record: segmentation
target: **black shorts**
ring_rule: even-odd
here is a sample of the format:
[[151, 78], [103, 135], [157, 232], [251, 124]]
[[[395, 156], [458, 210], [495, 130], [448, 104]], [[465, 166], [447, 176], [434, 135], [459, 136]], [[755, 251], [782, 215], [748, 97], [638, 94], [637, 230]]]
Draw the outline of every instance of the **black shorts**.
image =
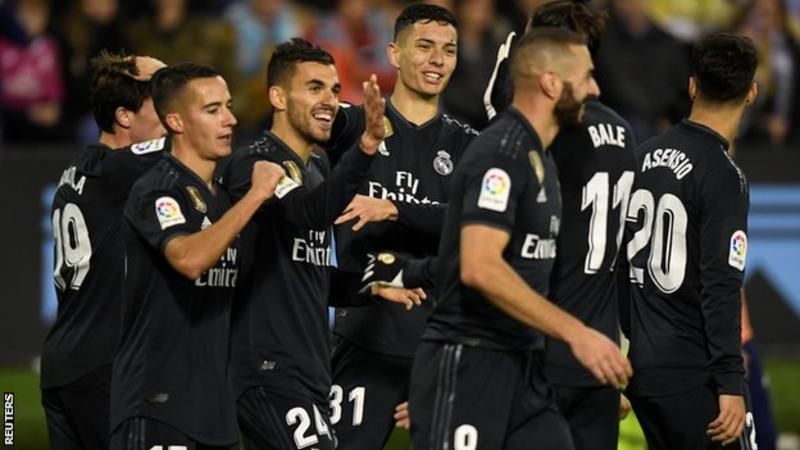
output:
[[380, 354], [358, 346], [338, 336], [332, 358], [333, 382], [331, 393], [332, 420], [340, 448], [350, 450], [368, 450], [383, 449], [394, 427], [395, 421], [393, 417], [395, 406], [407, 400], [409, 378], [413, 359]]
[[554, 386], [556, 393], [558, 408], [568, 423], [576, 450], [616, 450], [618, 446], [619, 426], [619, 413], [620, 393], [615, 388], [606, 386], [580, 387]]
[[42, 403], [45, 413], [50, 441], [50, 448], [56, 450], [108, 450], [110, 433], [110, 423], [109, 418], [111, 365], [105, 365], [66, 385], [42, 390]]
[[330, 410], [328, 405], [313, 400], [311, 396], [303, 396], [262, 386], [248, 389], [237, 399], [237, 417], [246, 450], [289, 450], [311, 448], [318, 450], [334, 450], [336, 446], [334, 431], [330, 422]]
[[144, 417], [135, 417], [124, 420], [113, 432], [111, 436], [110, 450], [153, 450], [154, 446], [158, 450], [237, 450], [239, 445], [225, 446], [211, 446], [199, 443], [177, 429], [157, 420]]
[[725, 447], [711, 440], [706, 433], [707, 427], [719, 414], [718, 396], [710, 386], [702, 386], [688, 392], [675, 395], [656, 397], [640, 397], [633, 395], [629, 396], [635, 413], [644, 433], [650, 450], [670, 450], [674, 449], [695, 450], [723, 449], [728, 450], [752, 450], [751, 442], [755, 437], [753, 426], [753, 418], [748, 402], [746, 402], [748, 412], [743, 433], [739, 440]]
[[518, 450], [534, 448], [538, 450], [574, 450], [567, 423], [557, 410], [552, 389], [543, 376], [541, 370], [541, 354], [514, 354], [455, 344], [423, 342], [418, 348], [411, 376], [409, 407], [412, 438], [415, 450], [442, 450], [446, 449], [467, 450]]

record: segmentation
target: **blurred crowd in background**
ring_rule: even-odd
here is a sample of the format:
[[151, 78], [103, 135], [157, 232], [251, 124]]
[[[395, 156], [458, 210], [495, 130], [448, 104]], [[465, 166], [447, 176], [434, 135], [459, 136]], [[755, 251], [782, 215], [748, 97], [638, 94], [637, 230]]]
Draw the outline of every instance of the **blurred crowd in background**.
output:
[[[28, 144], [73, 144], [96, 141], [98, 135], [88, 104], [91, 58], [102, 49], [153, 56], [169, 63], [192, 61], [213, 65], [225, 75], [233, 94], [239, 136], [251, 137], [264, 128], [270, 114], [265, 87], [265, 67], [274, 46], [294, 36], [302, 36], [324, 47], [334, 55], [342, 84], [341, 100], [360, 103], [361, 81], [376, 72], [383, 92], [390, 92], [396, 73], [388, 63], [384, 49], [393, 36], [393, 21], [409, 0], [0, 0], [0, 136], [5, 146], [26, 148]], [[602, 91], [601, 99], [631, 122], [639, 141], [658, 133], [688, 114], [688, 54], [691, 43], [710, 31], [726, 30], [752, 37], [760, 51], [761, 63], [756, 77], [761, 91], [743, 126], [743, 141], [764, 145], [784, 146], [799, 139], [800, 99], [798, 57], [800, 50], [800, 0], [594, 0], [592, 4], [609, 12], [604, 39], [595, 57], [596, 76]], [[434, 2], [450, 8], [459, 19], [458, 66], [442, 99], [444, 111], [481, 129], [487, 123], [481, 97], [491, 74], [497, 49], [510, 30], [523, 31], [529, 11], [548, 0], [446, 0]]]

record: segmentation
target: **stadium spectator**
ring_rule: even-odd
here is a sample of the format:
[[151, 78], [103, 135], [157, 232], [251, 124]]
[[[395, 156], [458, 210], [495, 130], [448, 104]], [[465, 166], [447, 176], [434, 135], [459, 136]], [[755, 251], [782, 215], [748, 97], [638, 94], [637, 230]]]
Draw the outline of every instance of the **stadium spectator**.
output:
[[61, 109], [64, 98], [64, 88], [61, 76], [61, 65], [59, 49], [55, 37], [48, 31], [50, 7], [48, 0], [19, 0], [16, 4], [16, 16], [29, 38], [28, 42], [23, 43], [0, 36], [0, 103], [3, 109], [2, 118], [4, 133], [4, 140], [9, 143], [54, 141], [61, 138], [59, 124], [62, 113]]
[[89, 95], [91, 77], [90, 60], [102, 50], [119, 53], [129, 47], [123, 36], [119, 0], [80, 0], [65, 8], [66, 12], [61, 21], [55, 25], [61, 42], [64, 65], [63, 74], [66, 90], [64, 125], [70, 129], [69, 134], [83, 142], [95, 142], [99, 131], [90, 110]]
[[643, 141], [676, 122], [685, 115], [688, 105], [686, 89], [689, 74], [687, 49], [678, 41], [658, 26], [648, 15], [645, 0], [610, 0], [610, 19], [600, 47], [595, 57], [596, 75], [603, 93], [603, 100], [608, 106], [617, 111], [631, 123], [638, 142]]
[[308, 35], [308, 39], [329, 51], [337, 62], [342, 89], [340, 100], [360, 104], [364, 101], [361, 89], [361, 81], [369, 78], [370, 73], [376, 73], [382, 91], [387, 92], [391, 90], [396, 77], [395, 69], [388, 64], [384, 50], [392, 38], [392, 28], [393, 18], [388, 17], [385, 9], [372, 7], [370, 0], [337, 0], [335, 12], [322, 19]]
[[486, 62], [495, 59], [498, 45], [502, 42], [511, 27], [496, 15], [494, 0], [460, 0], [455, 2], [456, 8], [455, 12], [459, 22], [458, 63], [449, 85], [443, 95], [444, 106], [448, 113], [467, 122], [477, 130], [486, 127], [487, 119], [481, 96], [481, 89], [488, 84], [493, 67]]
[[734, 32], [750, 37], [759, 50], [759, 63], [755, 78], [761, 93], [749, 110], [743, 123], [743, 131], [748, 137], [756, 139], [760, 136], [766, 136], [774, 144], [784, 144], [791, 129], [791, 119], [795, 97], [797, 45], [790, 34], [786, 8], [782, 0], [751, 0], [742, 10], [733, 25]]

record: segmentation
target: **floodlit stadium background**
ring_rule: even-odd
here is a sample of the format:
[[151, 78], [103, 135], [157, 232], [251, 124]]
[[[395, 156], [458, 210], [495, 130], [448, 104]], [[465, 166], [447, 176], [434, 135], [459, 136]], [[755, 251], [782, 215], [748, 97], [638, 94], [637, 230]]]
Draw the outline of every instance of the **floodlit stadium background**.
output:
[[[395, 73], [386, 61], [384, 48], [392, 36], [393, 21], [407, 0], [149, 0], [0, 0], [0, 191], [2, 195], [0, 282], [0, 391], [16, 393], [16, 447], [31, 450], [47, 448], [47, 436], [39, 400], [37, 370], [40, 345], [57, 308], [52, 282], [52, 239], [49, 216], [50, 198], [61, 171], [81, 146], [96, 139], [98, 133], [88, 110], [88, 59], [102, 48], [158, 57], [168, 63], [191, 60], [213, 65], [224, 73], [232, 89], [239, 124], [237, 140], [242, 144], [264, 127], [268, 113], [264, 84], [266, 62], [273, 46], [293, 36], [303, 36], [322, 45], [335, 56], [343, 86], [342, 99], [359, 103], [360, 81], [373, 72], [378, 73], [383, 93], [391, 92]], [[727, 30], [752, 36], [763, 58], [757, 77], [761, 96], [745, 120], [735, 156], [751, 181], [750, 239], [746, 286], [757, 345], [765, 363], [781, 448], [800, 449], [800, 218], [800, 0], [611, 0], [593, 3], [612, 7], [609, 26], [595, 62], [603, 100], [632, 123], [639, 142], [684, 116], [688, 107], [686, 88], [688, 45], [708, 31]], [[522, 29], [527, 11], [547, 0], [442, 0], [459, 18], [459, 65], [442, 99], [443, 109], [481, 129], [486, 124], [480, 98], [492, 68], [497, 47], [511, 29]], [[643, 449], [643, 441], [631, 419], [623, 425], [620, 449]], [[407, 433], [396, 433], [388, 448], [409, 449]]]

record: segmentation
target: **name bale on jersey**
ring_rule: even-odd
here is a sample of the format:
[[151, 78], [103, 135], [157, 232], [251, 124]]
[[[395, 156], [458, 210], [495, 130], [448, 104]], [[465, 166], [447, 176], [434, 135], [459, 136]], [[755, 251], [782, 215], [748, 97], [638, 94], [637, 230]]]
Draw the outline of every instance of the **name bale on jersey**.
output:
[[397, 171], [395, 175], [395, 190], [391, 191], [385, 187], [380, 182], [372, 181], [368, 181], [368, 195], [373, 198], [387, 199], [401, 202], [419, 204], [439, 204], [439, 202], [428, 198], [427, 196], [421, 199], [416, 196], [419, 188], [419, 179], [414, 176], [411, 172], [403, 171]]
[[681, 180], [693, 170], [693, 165], [690, 158], [684, 152], [672, 148], [662, 149], [660, 148], [645, 154], [642, 164], [641, 171], [643, 173], [651, 169], [659, 167], [664, 167], [669, 169], [674, 173], [677, 180]]
[[622, 148], [625, 148], [625, 128], [622, 126], [616, 126], [606, 123], [599, 123], [601, 124], [589, 125], [587, 128], [593, 144], [594, 148], [598, 148], [602, 146], [614, 146]]
[[330, 244], [326, 244], [327, 231], [308, 230], [308, 239], [299, 238], [295, 238], [292, 247], [292, 260], [296, 262], [306, 263], [322, 267], [331, 266], [331, 248]]

